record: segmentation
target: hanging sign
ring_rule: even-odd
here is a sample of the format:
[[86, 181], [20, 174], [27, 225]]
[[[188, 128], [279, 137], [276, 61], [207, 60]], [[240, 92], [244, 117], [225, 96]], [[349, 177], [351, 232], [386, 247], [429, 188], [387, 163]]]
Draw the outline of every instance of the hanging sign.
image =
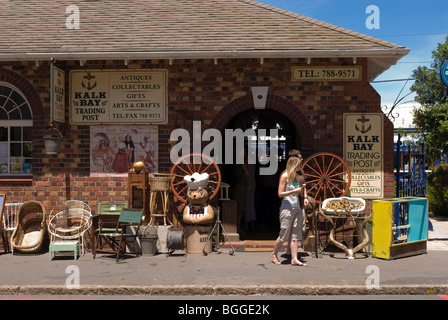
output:
[[167, 124], [167, 70], [72, 70], [70, 74], [70, 123], [82, 125], [111, 124], [123, 123], [142, 124]]
[[355, 113], [344, 113], [344, 158], [351, 172], [351, 185], [349, 190], [350, 196], [368, 199], [379, 198], [383, 198], [383, 114], [377, 113], [367, 113], [363, 114]]
[[51, 122], [65, 123], [65, 72], [57, 67], [55, 67], [52, 62], [51, 67], [51, 91], [50, 95], [51, 105]]

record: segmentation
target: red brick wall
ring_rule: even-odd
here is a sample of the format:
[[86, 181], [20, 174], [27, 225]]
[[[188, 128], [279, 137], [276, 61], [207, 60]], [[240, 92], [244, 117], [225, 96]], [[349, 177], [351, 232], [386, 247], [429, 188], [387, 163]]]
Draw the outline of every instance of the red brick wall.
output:
[[[346, 81], [332, 82], [325, 81], [313, 82], [291, 82], [291, 66], [308, 66], [306, 59], [265, 59], [262, 65], [258, 59], [220, 59], [216, 65], [213, 60], [176, 60], [170, 65], [168, 60], [132, 61], [126, 67], [122, 61], [89, 61], [82, 68], [77, 61], [58, 62], [59, 66], [66, 70], [66, 87], [68, 91], [69, 69], [117, 69], [122, 68], [167, 69], [169, 77], [168, 84], [168, 124], [159, 126], [159, 166], [161, 172], [168, 172], [171, 167], [168, 142], [171, 131], [177, 127], [192, 128], [192, 120], [203, 120], [202, 130], [212, 127], [224, 130], [229, 121], [240, 112], [252, 108], [251, 86], [269, 86], [269, 93], [266, 108], [274, 109], [288, 117], [294, 124], [301, 139], [301, 148], [305, 157], [319, 151], [331, 152], [341, 155], [343, 150], [343, 112], [381, 112], [379, 95], [366, 80], [367, 59], [357, 58], [357, 65], [363, 66], [363, 80], [359, 82]], [[49, 210], [59, 208], [60, 200], [75, 199], [86, 200], [95, 211], [99, 202], [127, 202], [127, 177], [89, 177], [90, 151], [90, 126], [73, 126], [68, 123], [68, 92], [66, 97], [66, 127], [60, 155], [45, 155], [42, 137], [49, 123], [50, 108], [49, 104], [50, 68], [48, 61], [39, 66], [32, 62], [2, 63], [0, 65], [0, 81], [11, 82], [25, 93], [33, 109], [35, 128], [33, 174], [32, 182], [20, 183], [0, 182], [0, 192], [6, 193], [9, 200], [24, 201], [30, 199], [41, 201]], [[384, 116], [384, 165], [385, 197], [393, 197], [393, 124]], [[313, 59], [310, 65], [353, 65], [353, 59]]]

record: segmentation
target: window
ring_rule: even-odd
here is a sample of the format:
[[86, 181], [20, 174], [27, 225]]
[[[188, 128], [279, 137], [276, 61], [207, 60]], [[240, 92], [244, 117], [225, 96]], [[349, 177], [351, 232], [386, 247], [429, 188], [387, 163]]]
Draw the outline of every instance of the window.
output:
[[16, 88], [10, 84], [6, 83], [0, 82], [0, 176], [15, 175], [28, 175], [32, 172], [33, 138], [32, 129], [33, 131], [32, 113], [29, 104], [23, 94]]

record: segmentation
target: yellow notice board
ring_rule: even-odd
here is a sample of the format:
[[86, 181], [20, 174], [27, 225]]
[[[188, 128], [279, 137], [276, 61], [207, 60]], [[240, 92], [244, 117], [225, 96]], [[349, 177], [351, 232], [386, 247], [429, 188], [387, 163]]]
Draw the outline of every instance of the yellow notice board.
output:
[[351, 185], [349, 191], [350, 197], [357, 197], [367, 199], [383, 198], [383, 113], [344, 113], [344, 159], [350, 169], [351, 175]]
[[142, 69], [138, 70], [123, 70], [71, 70], [70, 75], [70, 123], [84, 125], [113, 124], [166, 124], [168, 120], [167, 115], [167, 70]]

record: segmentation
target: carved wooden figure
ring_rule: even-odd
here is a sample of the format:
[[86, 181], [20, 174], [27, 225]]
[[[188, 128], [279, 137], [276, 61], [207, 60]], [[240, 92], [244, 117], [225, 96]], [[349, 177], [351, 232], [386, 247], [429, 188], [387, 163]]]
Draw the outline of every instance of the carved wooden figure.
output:
[[194, 174], [185, 176], [184, 179], [188, 185], [187, 198], [188, 202], [183, 211], [183, 220], [184, 224], [193, 225], [201, 224], [202, 225], [214, 223], [214, 208], [208, 203], [210, 195], [208, 185], [209, 174], [205, 173], [201, 174], [195, 172]]

